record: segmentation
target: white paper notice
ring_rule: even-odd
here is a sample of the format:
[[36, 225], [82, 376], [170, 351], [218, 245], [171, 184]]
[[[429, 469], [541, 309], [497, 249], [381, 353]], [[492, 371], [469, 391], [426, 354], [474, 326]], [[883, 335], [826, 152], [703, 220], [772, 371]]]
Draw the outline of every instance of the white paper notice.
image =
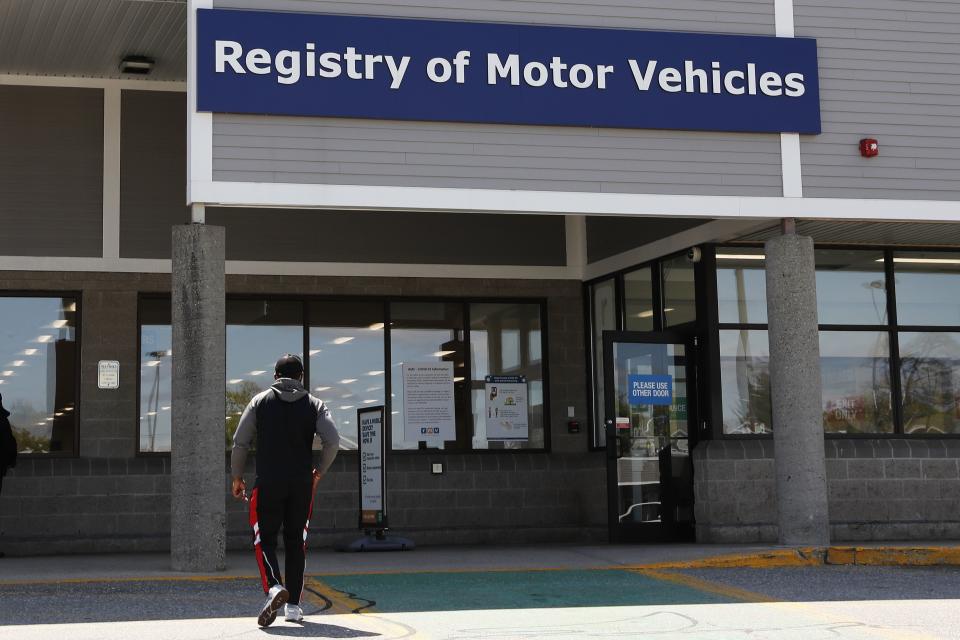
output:
[[102, 360], [98, 362], [98, 389], [119, 389], [119, 361], [110, 361]]
[[488, 376], [486, 380], [486, 435], [488, 440], [527, 440], [529, 431], [528, 417], [527, 384], [524, 377]]
[[426, 441], [431, 442], [451, 441], [456, 440], [454, 405], [454, 370], [452, 362], [436, 362], [432, 363], [403, 363], [404, 427], [403, 432], [405, 441], [412, 442]]

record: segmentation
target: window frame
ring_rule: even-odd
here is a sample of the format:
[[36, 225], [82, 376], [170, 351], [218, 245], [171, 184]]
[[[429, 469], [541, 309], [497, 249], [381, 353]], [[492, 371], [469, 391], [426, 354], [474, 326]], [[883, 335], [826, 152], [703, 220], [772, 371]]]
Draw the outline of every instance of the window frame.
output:
[[[874, 440], [883, 439], [960, 439], [960, 433], [942, 434], [918, 433], [905, 433], [903, 429], [903, 401], [899, 333], [904, 332], [931, 333], [960, 332], [960, 325], [899, 325], [897, 314], [895, 255], [902, 252], [957, 253], [957, 248], [919, 248], [911, 246], [870, 245], [820, 243], [815, 245], [815, 249], [882, 252], [884, 260], [885, 295], [887, 322], [883, 324], [818, 324], [818, 334], [823, 331], [855, 331], [887, 333], [890, 352], [888, 358], [891, 382], [893, 431], [888, 433], [879, 432], [867, 433], [840, 433], [824, 432], [825, 438], [832, 439]], [[720, 359], [718, 334], [719, 330], [768, 330], [768, 323], [724, 323], [714, 321], [710, 331], [713, 345], [708, 356], [710, 369], [717, 372], [717, 381], [719, 384]], [[734, 440], [747, 439], [771, 439], [773, 434], [727, 434], [723, 432], [722, 419], [722, 409], [718, 401], [713, 408], [711, 432], [714, 438]], [[714, 261], [717, 249], [734, 248], [764, 248], [763, 242], [744, 242], [732, 244], [717, 244], [706, 247]], [[714, 306], [716, 297], [716, 266], [710, 278], [706, 278], [713, 292]]]
[[[686, 256], [688, 249], [673, 252], [583, 281], [582, 288], [585, 349], [586, 395], [587, 403], [585, 425], [587, 447], [590, 452], [605, 451], [607, 447], [598, 445], [595, 437], [597, 426], [594, 419], [596, 402], [603, 403], [603, 398], [596, 398], [594, 391], [595, 368], [594, 363], [595, 354], [593, 340], [593, 314], [591, 289], [594, 285], [613, 279], [615, 295], [616, 332], [626, 332], [626, 289], [624, 275], [648, 267], [651, 272], [651, 290], [654, 314], [650, 333], [666, 331], [691, 334], [698, 342], [709, 342], [709, 326], [715, 326], [715, 315], [711, 315], [709, 305], [704, 304], [711, 292], [708, 282], [713, 253], [711, 245], [695, 245], [704, 247], [700, 260], [694, 263], [694, 281], [696, 318], [692, 321], [666, 327], [664, 308], [664, 288], [662, 262]], [[703, 379], [703, 373], [698, 370], [710, 368], [711, 363], [702, 356], [703, 350], [699, 345], [694, 354], [699, 375], [697, 388], [701, 389], [699, 380]], [[698, 390], [699, 438], [703, 438], [703, 410], [699, 405], [705, 400]], [[705, 415], [709, 415], [713, 412], [708, 409]]]
[[[540, 317], [541, 366], [543, 377], [543, 411], [544, 444], [543, 448], [505, 449], [474, 449], [471, 444], [473, 431], [473, 402], [471, 393], [466, 393], [464, 426], [467, 433], [457, 433], [456, 449], [390, 449], [389, 455], [432, 457], [477, 454], [484, 455], [503, 454], [520, 455], [530, 453], [539, 454], [550, 453], [552, 449], [548, 297], [438, 296], [368, 296], [352, 294], [317, 294], [228, 292], [225, 300], [289, 300], [302, 302], [303, 348], [306, 354], [309, 348], [310, 316], [311, 302], [363, 302], [379, 304], [383, 308], [385, 383], [385, 416], [388, 432], [392, 433], [392, 381], [389, 373], [391, 365], [391, 303], [411, 302], [460, 304], [463, 310], [466, 371], [471, 372], [470, 325], [470, 305], [480, 303], [537, 305]], [[140, 451], [141, 376], [137, 365], [135, 457], [170, 457], [170, 452]], [[139, 292], [137, 298], [137, 364], [142, 337], [141, 301], [145, 299], [173, 300], [170, 293], [156, 292]], [[309, 358], [305, 358], [305, 375], [309, 381]], [[341, 450], [341, 454], [357, 456], [357, 450]], [[468, 448], [460, 448], [464, 442]]]
[[51, 458], [72, 459], [80, 457], [80, 430], [82, 422], [82, 399], [81, 395], [82, 385], [81, 377], [83, 356], [82, 341], [82, 318], [83, 296], [82, 291], [72, 290], [3, 290], [0, 294], [0, 298], [71, 298], [75, 300], [77, 306], [75, 320], [76, 347], [77, 353], [74, 366], [74, 395], [75, 399], [74, 418], [73, 449], [71, 453], [61, 452], [37, 453], [18, 453], [18, 458], [29, 459], [47, 459]]

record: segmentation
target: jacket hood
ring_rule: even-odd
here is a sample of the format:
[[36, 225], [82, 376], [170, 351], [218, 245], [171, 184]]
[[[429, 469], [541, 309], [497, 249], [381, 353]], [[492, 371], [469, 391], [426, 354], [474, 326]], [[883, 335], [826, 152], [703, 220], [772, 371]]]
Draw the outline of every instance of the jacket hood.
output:
[[296, 402], [308, 394], [300, 381], [287, 378], [280, 378], [271, 385], [271, 388], [276, 391], [282, 400], [288, 402]]

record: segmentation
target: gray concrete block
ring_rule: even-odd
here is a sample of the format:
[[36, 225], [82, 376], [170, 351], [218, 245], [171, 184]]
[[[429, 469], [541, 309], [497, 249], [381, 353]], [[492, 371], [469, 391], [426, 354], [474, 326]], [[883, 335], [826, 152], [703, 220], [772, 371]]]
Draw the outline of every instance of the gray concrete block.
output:
[[885, 460], [879, 459], [864, 459], [852, 459], [847, 461], [848, 478], [853, 479], [880, 479], [884, 478], [884, 472]]
[[929, 479], [953, 479], [958, 478], [958, 465], [956, 459], [928, 459], [922, 461], [923, 477]]
[[922, 463], [920, 460], [900, 459], [884, 460], [884, 474], [886, 478], [893, 479], [899, 479], [922, 478]]
[[934, 500], [940, 498], [940, 487], [938, 481], [920, 480], [909, 479], [901, 481], [903, 499], [911, 501]]
[[903, 498], [902, 482], [895, 479], [887, 479], [885, 480], [867, 480], [864, 486], [865, 497], [872, 500], [876, 499], [885, 500], [897, 500]]

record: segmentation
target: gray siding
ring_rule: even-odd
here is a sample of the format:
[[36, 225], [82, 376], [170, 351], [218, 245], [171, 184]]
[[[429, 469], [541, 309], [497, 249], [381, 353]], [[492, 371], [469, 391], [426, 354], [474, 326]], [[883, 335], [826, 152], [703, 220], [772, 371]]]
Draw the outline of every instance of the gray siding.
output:
[[14, 86], [0, 86], [0, 233], [0, 255], [96, 257], [102, 254], [103, 98], [102, 90]]
[[325, 211], [271, 209], [207, 208], [207, 223], [227, 227], [227, 258], [231, 260], [436, 264], [518, 265], [565, 266], [565, 224], [562, 216], [531, 216], [527, 215]]
[[[823, 129], [822, 135], [801, 137], [804, 196], [960, 200], [960, 7], [959, 3], [938, 1], [874, 0], [797, 0], [795, 7], [797, 35], [818, 38]], [[861, 158], [856, 144], [865, 136], [879, 139], [880, 156], [869, 159]]]
[[187, 223], [189, 216], [186, 201], [186, 96], [181, 93], [142, 91], [122, 91], [121, 166], [121, 206], [120, 247], [121, 257], [140, 258], [169, 258], [171, 247], [171, 225]]
[[590, 216], [586, 218], [588, 262], [595, 262], [620, 253], [636, 248], [703, 224], [708, 220], [689, 218], [659, 218]]
[[[214, 115], [214, 180], [231, 181], [512, 189], [590, 192], [776, 196], [782, 193], [778, 135], [549, 127]], [[651, 0], [566, 3], [529, 0], [505, 3], [500, 1], [428, 0], [412, 5], [384, 2], [350, 2], [222, 0], [215, 6], [459, 20], [666, 30], [774, 34], [773, 0], [730, 1], [684, 0], [669, 5]]]

